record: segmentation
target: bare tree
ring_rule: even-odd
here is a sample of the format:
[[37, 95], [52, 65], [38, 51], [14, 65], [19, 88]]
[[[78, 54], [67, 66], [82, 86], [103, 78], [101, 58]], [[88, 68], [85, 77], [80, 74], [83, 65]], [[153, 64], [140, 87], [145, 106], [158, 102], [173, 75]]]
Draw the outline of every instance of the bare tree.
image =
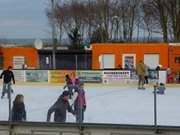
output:
[[172, 39], [176, 42], [179, 42], [180, 40], [180, 0], [170, 0], [168, 1], [167, 1], [166, 5], [165, 5], [167, 9], [168, 14], [170, 19], [169, 18], [170, 25], [169, 23], [170, 27], [169, 25], [170, 29], [169, 27], [170, 32], [172, 29], [173, 37], [175, 39]]
[[95, 39], [93, 34], [100, 36], [97, 40], [102, 42], [106, 42], [114, 40], [119, 41], [133, 42], [135, 35], [138, 42], [140, 35], [141, 37], [140, 30], [144, 31], [144, 35], [149, 41], [153, 41], [153, 35], [157, 35], [154, 33], [159, 33], [163, 38], [164, 42], [168, 42], [170, 38], [176, 41], [180, 41], [180, 18], [180, 5], [180, 0], [142, 0], [144, 1], [136, 0], [68, 0], [64, 1], [60, 0], [57, 3], [55, 11], [55, 18], [52, 18], [51, 14], [51, 10], [48, 10], [47, 14], [50, 21], [56, 20], [56, 26], [58, 30], [59, 34], [59, 41], [61, 42], [62, 37], [68, 37], [68, 33], [70, 33], [73, 29], [78, 28], [83, 42], [89, 41], [92, 37]]
[[144, 9], [148, 9], [151, 14], [148, 14], [152, 17], [153, 21], [153, 22], [158, 23], [162, 32], [164, 42], [168, 42], [168, 13], [166, 9], [166, 6], [165, 6], [167, 2], [167, 0], [145, 0], [144, 3]]

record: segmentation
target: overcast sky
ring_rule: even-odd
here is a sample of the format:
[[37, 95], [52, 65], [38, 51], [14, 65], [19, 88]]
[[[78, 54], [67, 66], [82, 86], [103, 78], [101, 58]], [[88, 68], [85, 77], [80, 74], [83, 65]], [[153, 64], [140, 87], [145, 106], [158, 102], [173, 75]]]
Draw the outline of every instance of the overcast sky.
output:
[[45, 11], [50, 0], [0, 0], [0, 38], [45, 38], [49, 37], [50, 28], [48, 24], [48, 20], [46, 16]]

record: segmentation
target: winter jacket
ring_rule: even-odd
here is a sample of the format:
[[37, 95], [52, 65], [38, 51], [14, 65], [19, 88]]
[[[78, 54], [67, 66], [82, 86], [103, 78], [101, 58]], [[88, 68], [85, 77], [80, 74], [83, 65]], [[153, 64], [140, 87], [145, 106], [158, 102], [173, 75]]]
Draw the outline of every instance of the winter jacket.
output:
[[54, 113], [54, 121], [57, 122], [65, 122], [66, 120], [66, 110], [67, 110], [72, 113], [73, 113], [73, 111], [70, 105], [69, 106], [69, 102], [64, 100], [62, 96], [60, 96], [56, 102], [55, 101], [54, 105], [52, 105], [48, 111], [47, 118], [48, 123], [50, 120], [51, 115], [54, 111], [55, 115]]
[[3, 78], [4, 83], [8, 83], [12, 81], [13, 80], [14, 85], [15, 83], [15, 81], [13, 72], [9, 70], [5, 70], [1, 73], [0, 78], [4, 77]]
[[73, 87], [73, 83], [71, 79], [72, 78], [66, 78], [65, 82], [66, 80], [66, 86], [65, 84], [64, 89], [67, 87], [69, 91], [73, 92], [72, 91]]
[[73, 83], [71, 78], [66, 78], [65, 82], [66, 80], [66, 85], [72, 85]]
[[14, 103], [13, 102], [12, 115], [12, 121], [22, 121], [26, 120], [26, 114], [25, 107], [24, 103], [18, 103], [20, 104]]
[[141, 76], [145, 76], [145, 64], [143, 62], [139, 62], [136, 67], [136, 69], [137, 75]]
[[84, 89], [79, 89], [81, 88], [75, 90], [77, 91], [74, 91], [78, 93], [77, 96], [77, 97], [74, 104], [75, 110], [78, 108], [85, 109], [86, 105], [85, 93]]

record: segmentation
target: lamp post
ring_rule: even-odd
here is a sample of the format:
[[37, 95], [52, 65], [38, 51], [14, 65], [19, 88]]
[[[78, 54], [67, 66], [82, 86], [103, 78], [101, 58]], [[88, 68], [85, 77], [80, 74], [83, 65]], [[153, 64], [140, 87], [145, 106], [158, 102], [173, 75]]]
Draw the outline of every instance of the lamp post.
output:
[[53, 46], [52, 53], [53, 65], [53, 69], [56, 69], [56, 42], [57, 42], [56, 38], [55, 23], [54, 16], [55, 18], [55, 11], [54, 13], [55, 7], [55, 0], [51, 0], [52, 10], [52, 42]]
[[157, 133], [158, 132], [157, 125], [157, 85], [155, 85], [154, 88], [154, 124], [155, 132]]

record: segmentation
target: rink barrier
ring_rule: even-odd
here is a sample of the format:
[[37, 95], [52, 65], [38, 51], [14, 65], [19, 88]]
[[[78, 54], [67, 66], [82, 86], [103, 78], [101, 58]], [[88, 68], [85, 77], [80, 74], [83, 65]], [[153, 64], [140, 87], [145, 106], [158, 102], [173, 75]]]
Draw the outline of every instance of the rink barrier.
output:
[[[95, 88], [98, 87], [128, 87], [132, 88], [137, 89], [137, 83], [110, 83], [106, 84], [100, 83], [102, 84], [96, 83], [85, 83], [85, 87]], [[62, 86], [62, 87], [66, 84], [62, 83], [50, 83], [52, 84], [48, 83], [40, 82], [39, 83], [25, 82], [17, 82], [16, 85], [21, 86], [27, 85], [30, 86]], [[171, 88], [180, 87], [180, 84], [166, 84], [167, 89], [169, 87]], [[146, 88], [153, 88], [155, 84], [156, 83], [152, 83], [148, 85], [146, 85]], [[1, 82], [0, 85], [2, 85]]]
[[[135, 70], [76, 70], [78, 71], [74, 70], [13, 70], [17, 84], [43, 84], [54, 84], [52, 85], [59, 84], [64, 84], [65, 82], [65, 75], [68, 74], [69, 74], [73, 81], [78, 77], [79, 78], [81, 82], [87, 83], [98, 84], [114, 84], [118, 83], [123, 84], [137, 84], [138, 77], [137, 76]], [[158, 74], [156, 70], [150, 70], [149, 73], [149, 80], [151, 84], [157, 82], [158, 78]], [[166, 83], [166, 70], [161, 70], [160, 73], [161, 76], [159, 77], [161, 82]]]
[[109, 124], [85, 123], [81, 124], [73, 123], [53, 123], [33, 122], [12, 123], [6, 122], [0, 122], [0, 135], [154, 135], [158, 134], [163, 135], [179, 135], [180, 133], [180, 127], [174, 126], [158, 126], [156, 130], [155, 130], [154, 126], [148, 125], [129, 125], [113, 124]]

